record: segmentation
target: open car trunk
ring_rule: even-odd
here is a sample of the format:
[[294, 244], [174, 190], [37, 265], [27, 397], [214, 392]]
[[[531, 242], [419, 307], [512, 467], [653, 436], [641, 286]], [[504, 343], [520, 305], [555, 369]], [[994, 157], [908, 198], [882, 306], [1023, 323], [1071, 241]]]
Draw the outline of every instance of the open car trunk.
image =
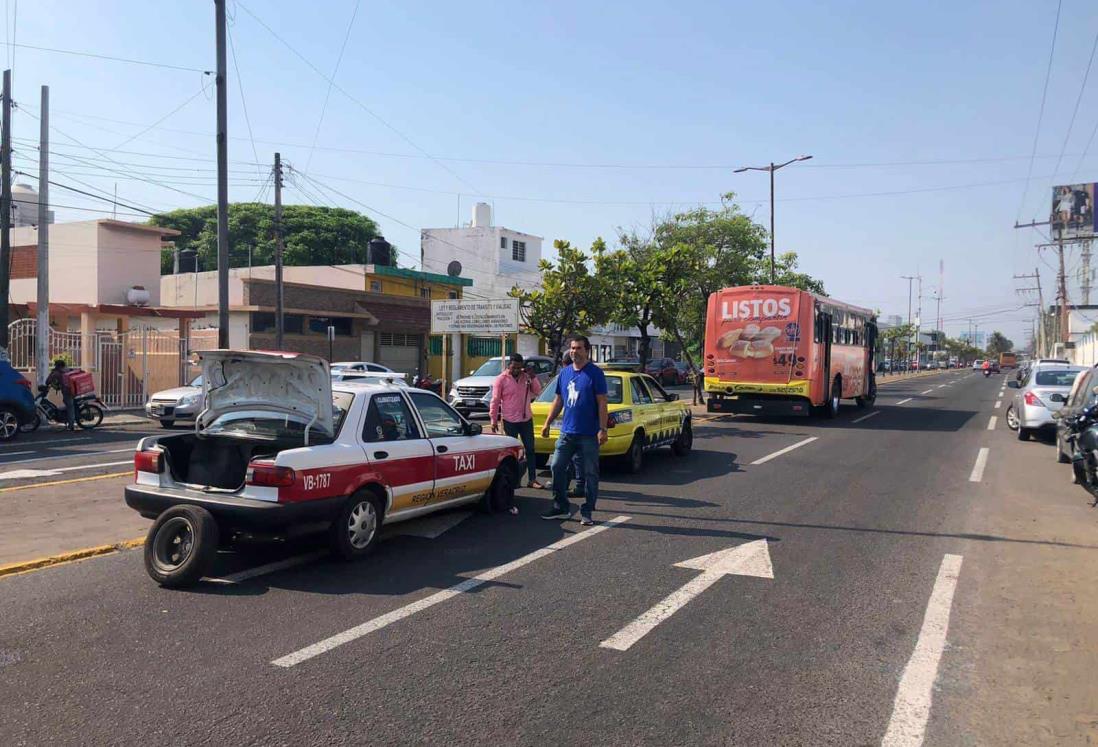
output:
[[162, 437], [158, 442], [166, 453], [168, 466], [172, 479], [176, 482], [207, 488], [235, 491], [244, 488], [248, 466], [253, 459], [272, 459], [281, 451], [301, 447], [303, 443], [303, 438], [292, 438], [276, 441], [260, 441], [230, 436], [199, 436], [192, 433]]

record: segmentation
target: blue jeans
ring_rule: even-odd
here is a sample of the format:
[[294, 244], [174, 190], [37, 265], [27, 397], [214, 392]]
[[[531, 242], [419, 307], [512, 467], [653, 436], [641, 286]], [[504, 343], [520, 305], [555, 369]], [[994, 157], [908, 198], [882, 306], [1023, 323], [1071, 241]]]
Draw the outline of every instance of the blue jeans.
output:
[[572, 507], [568, 500], [567, 493], [569, 470], [574, 469], [573, 460], [579, 454], [582, 458], [582, 467], [577, 474], [577, 485], [582, 480], [585, 490], [585, 502], [581, 510], [582, 515], [590, 517], [595, 508], [598, 495], [599, 477], [599, 444], [596, 436], [572, 434], [561, 434], [556, 443], [553, 459], [553, 484], [554, 502], [560, 510], [570, 511]]

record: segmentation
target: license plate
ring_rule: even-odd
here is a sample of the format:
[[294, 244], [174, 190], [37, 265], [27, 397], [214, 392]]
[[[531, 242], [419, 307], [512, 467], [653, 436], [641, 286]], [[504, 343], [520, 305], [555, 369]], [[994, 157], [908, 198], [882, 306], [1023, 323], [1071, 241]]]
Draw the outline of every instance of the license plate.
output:
[[474, 399], [465, 399], [464, 402], [465, 406], [475, 406], [478, 404], [478, 400]]
[[156, 406], [151, 407], [152, 414], [158, 415], [163, 414], [164, 410], [163, 406], [156, 405]]

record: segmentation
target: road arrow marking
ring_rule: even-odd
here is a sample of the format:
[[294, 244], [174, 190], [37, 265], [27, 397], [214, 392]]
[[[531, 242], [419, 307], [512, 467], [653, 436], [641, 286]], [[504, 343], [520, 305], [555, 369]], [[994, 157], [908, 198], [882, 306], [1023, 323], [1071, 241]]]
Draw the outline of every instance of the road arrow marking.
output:
[[701, 574], [668, 596], [618, 632], [600, 643], [600, 647], [623, 651], [627, 650], [654, 628], [707, 589], [724, 575], [741, 575], [772, 579], [774, 575], [766, 540], [762, 539], [677, 563], [675, 567], [701, 570]]
[[413, 536], [431, 539], [435, 539], [473, 515], [471, 511], [459, 511], [434, 515], [421, 519], [404, 522], [394, 525], [389, 533], [394, 536], [399, 535]]

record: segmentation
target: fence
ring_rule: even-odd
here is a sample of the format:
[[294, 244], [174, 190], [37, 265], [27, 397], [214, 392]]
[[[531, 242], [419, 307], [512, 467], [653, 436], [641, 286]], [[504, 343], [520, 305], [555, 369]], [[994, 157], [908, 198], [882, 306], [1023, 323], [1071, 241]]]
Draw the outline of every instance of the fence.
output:
[[1075, 341], [1074, 348], [1070, 348], [1065, 351], [1069, 360], [1078, 365], [1093, 366], [1098, 362], [1098, 334], [1091, 332], [1087, 332]]
[[[95, 377], [97, 393], [108, 406], [122, 408], [142, 407], [153, 392], [179, 386], [198, 373], [190, 364], [189, 355], [191, 351], [216, 348], [218, 330], [201, 330], [191, 333], [190, 338], [180, 338], [177, 332], [151, 329], [140, 329], [123, 332], [99, 331], [89, 334], [61, 332], [51, 329], [49, 341], [50, 361], [62, 356], [72, 361], [74, 365], [90, 370]], [[35, 345], [37, 332], [35, 319], [22, 319], [9, 324], [9, 354], [12, 366], [27, 373], [29, 378], [35, 379]]]

